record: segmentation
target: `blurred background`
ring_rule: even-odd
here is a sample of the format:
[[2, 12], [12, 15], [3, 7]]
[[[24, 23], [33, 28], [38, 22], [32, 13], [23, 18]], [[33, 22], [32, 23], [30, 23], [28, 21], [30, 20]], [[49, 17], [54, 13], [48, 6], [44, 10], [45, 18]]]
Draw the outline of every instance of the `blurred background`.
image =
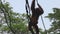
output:
[[[26, 13], [27, 15], [25, 8], [25, 0], [0, 0], [0, 34], [31, 34], [28, 29], [28, 21], [27, 16]], [[60, 4], [59, 0], [38, 0], [38, 2], [42, 7], [44, 11], [44, 12], [43, 16], [42, 14], [44, 22], [47, 32], [47, 34], [58, 34], [56, 33], [60, 34], [60, 14], [59, 16], [60, 12]], [[40, 15], [38, 22], [39, 22], [38, 25], [40, 32], [40, 34], [44, 34], [45, 32], [45, 31], [44, 27], [42, 23], [41, 17]], [[31, 4], [32, 0], [28, 0], [29, 2], [29, 6], [31, 6]], [[37, 8], [37, 3], [36, 6]]]

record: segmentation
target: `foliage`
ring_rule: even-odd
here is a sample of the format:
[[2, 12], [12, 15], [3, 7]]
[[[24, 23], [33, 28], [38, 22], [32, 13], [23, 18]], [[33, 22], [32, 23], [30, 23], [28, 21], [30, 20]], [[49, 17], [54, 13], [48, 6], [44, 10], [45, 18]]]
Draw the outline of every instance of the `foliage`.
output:
[[[3, 14], [4, 16], [3, 17], [4, 17], [4, 20], [3, 21], [5, 24], [7, 24], [7, 25], [4, 25], [4, 27], [1, 29], [5, 31], [10, 31], [14, 33], [25, 32], [27, 31], [27, 19], [26, 19], [26, 14], [19, 14], [19, 13], [16, 13], [12, 11], [12, 7], [9, 6], [9, 3], [7, 2], [6, 3], [3, 3], [4, 2], [0, 3], [0, 11], [3, 12], [4, 14]], [[2, 25], [3, 25], [3, 24]]]
[[60, 9], [58, 8], [53, 8], [53, 13], [49, 13], [48, 16], [45, 17], [48, 18], [52, 21], [52, 25], [50, 26], [52, 26], [49, 30], [50, 32], [56, 30], [56, 29], [60, 29]]

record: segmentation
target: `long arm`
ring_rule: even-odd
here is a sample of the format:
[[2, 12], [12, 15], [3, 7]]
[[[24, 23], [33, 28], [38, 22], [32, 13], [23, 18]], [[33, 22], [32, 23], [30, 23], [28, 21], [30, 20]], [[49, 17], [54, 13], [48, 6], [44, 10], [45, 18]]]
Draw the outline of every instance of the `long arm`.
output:
[[31, 10], [34, 11], [35, 9], [35, 0], [33, 0], [31, 6]]
[[41, 11], [43, 11], [42, 7], [37, 3], [38, 6]]

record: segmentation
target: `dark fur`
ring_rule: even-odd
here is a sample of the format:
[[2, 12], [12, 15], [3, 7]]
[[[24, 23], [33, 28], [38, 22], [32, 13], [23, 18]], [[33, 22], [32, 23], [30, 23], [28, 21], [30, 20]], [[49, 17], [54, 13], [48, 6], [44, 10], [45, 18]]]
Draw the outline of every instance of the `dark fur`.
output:
[[[32, 16], [30, 17], [30, 22], [29, 22], [29, 29], [32, 32], [32, 34], [34, 34], [33, 28], [35, 29], [36, 32], [36, 34], [39, 34], [39, 30], [37, 24], [38, 24], [38, 19], [40, 15], [42, 15], [43, 14], [43, 10], [39, 4], [37, 4], [38, 5], [38, 8], [35, 8], [35, 0], [33, 0], [31, 5], [31, 10], [32, 10]], [[32, 27], [34, 27], [32, 28]]]

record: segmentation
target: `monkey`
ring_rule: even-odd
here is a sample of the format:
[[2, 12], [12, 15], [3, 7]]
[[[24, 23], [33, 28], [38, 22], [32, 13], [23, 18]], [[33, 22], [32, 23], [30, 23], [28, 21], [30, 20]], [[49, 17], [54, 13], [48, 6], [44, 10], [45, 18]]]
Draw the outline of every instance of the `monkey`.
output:
[[[37, 2], [38, 8], [35, 8], [35, 0], [32, 0], [32, 4], [31, 4], [31, 11], [32, 11], [32, 14], [30, 18], [30, 21], [28, 26], [29, 26], [29, 29], [31, 31], [32, 34], [34, 34], [33, 28], [35, 29], [36, 32], [36, 34], [39, 34], [39, 29], [37, 24], [38, 24], [38, 20], [40, 15], [42, 15], [44, 12], [42, 8]], [[34, 27], [32, 28], [32, 27]]]

